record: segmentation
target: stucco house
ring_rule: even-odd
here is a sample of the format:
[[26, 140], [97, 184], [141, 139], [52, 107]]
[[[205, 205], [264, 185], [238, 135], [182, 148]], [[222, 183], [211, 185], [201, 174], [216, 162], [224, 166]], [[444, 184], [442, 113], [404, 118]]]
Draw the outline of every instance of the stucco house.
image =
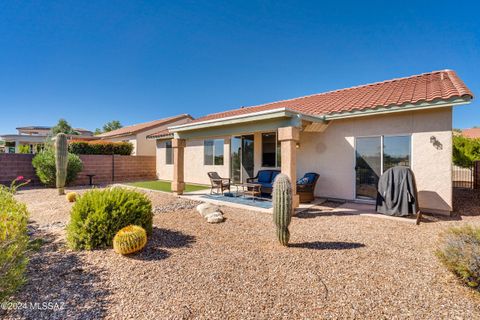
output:
[[166, 129], [170, 126], [185, 124], [193, 120], [191, 116], [187, 114], [180, 114], [180, 115], [143, 123], [123, 127], [119, 129], [104, 133], [94, 136], [102, 140], [113, 142], [128, 142], [132, 143], [134, 147], [132, 155], [152, 156], [156, 155], [156, 146], [155, 141], [146, 139], [147, 136], [153, 133]]
[[[0, 141], [3, 142], [0, 148], [1, 152], [8, 153], [19, 153], [21, 146], [27, 146], [29, 153], [33, 154], [43, 149], [45, 141], [50, 134], [52, 127], [46, 126], [26, 126], [22, 127], [17, 127], [16, 129], [18, 133], [14, 134], [4, 134], [0, 135]], [[76, 135], [69, 135], [69, 138], [88, 140], [93, 139], [93, 132], [89, 130], [81, 128], [74, 128]]]
[[375, 197], [378, 179], [384, 170], [395, 165], [410, 166], [415, 174], [419, 195], [419, 204], [423, 211], [449, 214], [452, 210], [452, 107], [469, 103], [474, 96], [453, 70], [442, 70], [292, 99], [232, 110], [205, 116], [185, 124], [172, 126], [149, 136], [157, 144], [157, 174], [159, 179], [172, 180], [172, 190], [180, 195], [184, 190], [184, 182], [197, 183], [210, 183], [206, 172], [217, 171], [222, 177], [230, 177], [237, 182], [244, 181], [262, 168], [278, 168], [294, 181], [308, 171], [320, 174], [314, 196], [371, 203]]

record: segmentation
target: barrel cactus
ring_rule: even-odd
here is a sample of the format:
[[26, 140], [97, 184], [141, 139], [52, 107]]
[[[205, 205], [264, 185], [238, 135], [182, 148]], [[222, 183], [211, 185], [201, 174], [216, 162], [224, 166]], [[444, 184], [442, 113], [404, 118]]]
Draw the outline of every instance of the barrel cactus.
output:
[[66, 197], [67, 201], [71, 202], [75, 202], [77, 197], [77, 193], [75, 192], [68, 192], [66, 195]]
[[272, 199], [273, 203], [273, 217], [276, 228], [277, 236], [280, 243], [284, 246], [288, 246], [290, 234], [288, 227], [290, 223], [293, 209], [292, 204], [292, 188], [291, 183], [289, 177], [283, 174], [279, 174], [276, 178], [273, 185]]
[[65, 194], [64, 189], [67, 175], [68, 153], [68, 148], [67, 137], [64, 133], [60, 133], [56, 135], [55, 146], [55, 152], [56, 174], [56, 185], [59, 195]]
[[147, 237], [145, 229], [139, 226], [135, 225], [130, 225], [125, 227], [118, 231], [113, 240], [113, 247], [115, 252], [124, 255], [132, 253], [139, 251], [144, 248], [147, 242]]

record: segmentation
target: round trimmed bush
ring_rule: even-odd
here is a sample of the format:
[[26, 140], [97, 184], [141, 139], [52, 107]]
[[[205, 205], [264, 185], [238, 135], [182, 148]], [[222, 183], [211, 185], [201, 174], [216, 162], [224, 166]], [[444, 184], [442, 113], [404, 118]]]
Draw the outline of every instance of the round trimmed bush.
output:
[[70, 221], [67, 227], [67, 239], [69, 246], [73, 249], [86, 249], [88, 250], [108, 247], [112, 246], [112, 242], [114, 237], [119, 230], [129, 225], [136, 225], [140, 226], [146, 230], [147, 234], [151, 234], [152, 230], [152, 221], [153, 215], [151, 201], [143, 194], [135, 191], [117, 187], [102, 190], [98, 189], [91, 190], [83, 194], [75, 203], [72, 208]]
[[466, 225], [468, 226], [456, 228], [450, 228], [443, 236], [443, 243], [437, 254], [441, 261], [445, 264], [447, 268], [455, 274], [466, 284], [470, 287], [480, 290], [480, 227], [474, 227]]
[[[50, 187], [55, 187], [56, 183], [56, 172], [55, 155], [54, 150], [49, 148], [37, 154], [32, 160], [32, 164], [35, 169], [37, 175], [42, 183]], [[81, 159], [77, 155], [69, 153], [68, 156], [67, 172], [66, 183], [67, 185], [73, 181], [74, 181], [80, 171], [82, 170], [83, 166]]]

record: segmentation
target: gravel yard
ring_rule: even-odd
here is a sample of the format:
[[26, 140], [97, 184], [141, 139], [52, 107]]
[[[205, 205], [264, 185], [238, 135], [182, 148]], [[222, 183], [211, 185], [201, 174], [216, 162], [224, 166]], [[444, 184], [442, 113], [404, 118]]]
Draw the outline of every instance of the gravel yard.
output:
[[450, 226], [466, 223], [480, 224], [480, 212], [475, 216], [475, 209], [469, 210], [469, 215], [454, 219], [433, 219], [418, 226], [409, 223], [340, 213], [330, 202], [293, 217], [291, 225], [291, 247], [284, 248], [277, 244], [271, 216], [267, 214], [223, 207], [225, 223], [207, 224], [193, 208], [197, 203], [163, 193], [147, 192], [155, 206], [154, 231], [144, 252], [128, 257], [122, 257], [109, 250], [74, 252], [67, 250], [64, 243], [64, 227], [69, 218], [70, 204], [53, 189], [32, 189], [19, 192], [17, 198], [29, 205], [33, 235], [46, 240], [41, 249], [32, 256], [28, 274], [29, 281], [14, 299], [21, 302], [52, 302], [58, 304], [60, 310], [36, 310], [31, 308], [9, 311], [0, 315], [1, 319], [94, 319], [98, 318], [119, 319], [250, 318], [261, 319], [284, 318], [405, 318], [480, 319], [480, 295], [463, 286], [438, 261], [434, 254], [440, 232]]

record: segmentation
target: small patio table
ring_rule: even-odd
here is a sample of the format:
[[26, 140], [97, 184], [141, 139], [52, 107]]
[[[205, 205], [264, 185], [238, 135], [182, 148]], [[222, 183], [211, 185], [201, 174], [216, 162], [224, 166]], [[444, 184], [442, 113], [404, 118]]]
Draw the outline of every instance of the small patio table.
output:
[[247, 195], [252, 197], [252, 198], [254, 202], [256, 198], [261, 198], [261, 186], [260, 184], [252, 183], [243, 183], [239, 184], [235, 184], [237, 198], [239, 195], [239, 191], [241, 188], [243, 197]]

